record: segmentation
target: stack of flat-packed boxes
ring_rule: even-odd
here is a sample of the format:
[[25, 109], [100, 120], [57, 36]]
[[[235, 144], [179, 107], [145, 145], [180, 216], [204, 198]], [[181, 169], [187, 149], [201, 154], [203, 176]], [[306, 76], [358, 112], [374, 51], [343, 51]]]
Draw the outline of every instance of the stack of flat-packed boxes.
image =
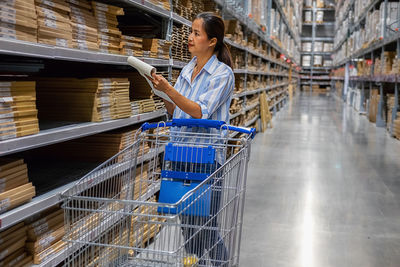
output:
[[86, 79], [66, 78], [42, 78], [37, 81], [37, 86], [39, 114], [40, 118], [46, 120], [77, 121], [92, 121], [96, 122], [122, 118], [130, 117], [131, 113], [129, 98], [129, 88], [130, 84], [127, 78], [90, 78]]
[[67, 2], [63, 0], [35, 0], [36, 5], [36, 9], [38, 17], [38, 42], [41, 43], [59, 46], [72, 48], [72, 30], [70, 18], [70, 14], [71, 10]]
[[155, 5], [160, 7], [166, 10], [170, 11], [171, 9], [170, 1], [168, 0], [148, 0]]
[[91, 5], [89, 1], [85, 0], [67, 0], [68, 3], [71, 10], [70, 17], [71, 21], [73, 42], [72, 44], [74, 48], [85, 50], [99, 50], [98, 39], [98, 32], [96, 19], [93, 14]]
[[170, 41], [159, 39], [143, 39], [142, 43], [143, 45], [143, 53], [145, 57], [159, 58], [162, 59], [169, 59], [169, 51], [172, 44]]
[[5, 1], [0, 1], [0, 37], [14, 39], [31, 42], [37, 42], [37, 17], [35, 9], [35, 4], [34, 0], [14, 0], [12, 1], [9, 0]]
[[32, 256], [27, 253], [24, 248], [27, 237], [27, 228], [24, 224], [24, 222], [21, 222], [1, 232], [0, 233], [0, 266], [8, 267], [19, 266], [31, 266], [32, 262]]
[[120, 46], [121, 50], [121, 54], [129, 56], [142, 57], [144, 56], [143, 49], [143, 38], [135, 37], [132, 36], [122, 35], [122, 40]]
[[34, 134], [39, 132], [39, 128], [37, 116], [38, 112], [36, 108], [36, 101], [35, 82], [30, 81], [22, 82], [0, 82], [0, 140], [4, 140], [12, 138]]
[[[49, 147], [44, 148], [45, 153], [50, 153], [54, 157], [65, 160], [76, 159], [86, 162], [102, 162], [110, 158], [134, 143], [136, 135], [138, 131], [138, 127], [130, 127], [111, 131], [77, 139], [65, 142]], [[149, 152], [149, 145], [145, 142], [139, 146], [139, 156], [143, 155]], [[85, 150], [82, 152], [82, 146], [85, 146]]]
[[61, 251], [65, 247], [65, 243], [61, 240], [65, 233], [64, 228], [64, 213], [62, 209], [58, 207], [56, 207], [48, 210], [41, 214], [39, 218], [33, 217], [27, 226], [27, 231], [28, 239], [26, 243], [26, 250], [33, 256], [33, 260], [34, 264], [39, 264], [46, 260], [50, 256], [55, 254]]
[[28, 171], [27, 166], [22, 159], [10, 159], [2, 158], [0, 161], [0, 214], [6, 211], [14, 208], [18, 206], [31, 200], [35, 195], [35, 187], [29, 182], [28, 177]]
[[117, 16], [124, 15], [123, 9], [118, 7], [105, 4], [93, 1], [92, 5], [95, 17], [97, 19], [98, 33], [99, 49], [103, 52], [116, 54], [120, 54], [120, 46], [122, 33], [118, 28], [118, 23]]
[[175, 59], [185, 61], [190, 61], [190, 54], [188, 48], [188, 38], [191, 32], [190, 27], [184, 25], [177, 27], [179, 26], [174, 25], [173, 28], [172, 39], [171, 37], [172, 43], [172, 58]]
[[225, 36], [230, 39], [236, 43], [243, 45], [245, 45], [245, 40], [243, 30], [238, 20], [224, 20], [225, 28]]

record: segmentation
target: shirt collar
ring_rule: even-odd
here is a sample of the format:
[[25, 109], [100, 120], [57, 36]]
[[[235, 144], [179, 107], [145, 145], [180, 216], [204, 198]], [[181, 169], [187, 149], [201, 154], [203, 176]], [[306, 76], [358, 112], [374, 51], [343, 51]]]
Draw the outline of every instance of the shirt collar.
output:
[[[210, 74], [212, 74], [215, 70], [219, 61], [218, 60], [216, 56], [217, 55], [213, 55], [207, 62], [204, 66], [203, 69], [209, 73]], [[192, 58], [192, 59], [188, 64], [188, 71], [185, 71], [187, 72], [183, 74], [184, 77], [190, 84], [192, 71], [193, 70], [197, 62], [197, 58], [196, 56]]]

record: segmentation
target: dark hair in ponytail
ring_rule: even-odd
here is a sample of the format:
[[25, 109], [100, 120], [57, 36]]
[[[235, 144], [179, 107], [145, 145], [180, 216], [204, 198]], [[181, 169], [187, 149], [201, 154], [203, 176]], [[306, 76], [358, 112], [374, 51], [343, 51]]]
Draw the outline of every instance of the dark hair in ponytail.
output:
[[215, 45], [214, 51], [216, 51], [218, 60], [224, 63], [233, 69], [231, 54], [228, 47], [224, 42], [224, 38], [225, 28], [224, 22], [221, 17], [211, 12], [204, 12], [197, 15], [195, 19], [203, 19], [204, 23], [203, 23], [205, 31], [209, 39], [216, 38], [217, 40], [216, 47]]

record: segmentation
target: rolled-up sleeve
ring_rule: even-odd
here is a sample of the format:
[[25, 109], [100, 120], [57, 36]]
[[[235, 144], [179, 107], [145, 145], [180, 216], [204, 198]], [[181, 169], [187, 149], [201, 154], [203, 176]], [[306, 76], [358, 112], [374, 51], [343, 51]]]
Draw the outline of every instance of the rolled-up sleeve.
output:
[[226, 73], [216, 75], [216, 76], [211, 78], [204, 92], [199, 97], [199, 104], [201, 108], [202, 115], [202, 119], [209, 119], [214, 112], [224, 103], [229, 100], [234, 88], [234, 76], [232, 72], [224, 72]]

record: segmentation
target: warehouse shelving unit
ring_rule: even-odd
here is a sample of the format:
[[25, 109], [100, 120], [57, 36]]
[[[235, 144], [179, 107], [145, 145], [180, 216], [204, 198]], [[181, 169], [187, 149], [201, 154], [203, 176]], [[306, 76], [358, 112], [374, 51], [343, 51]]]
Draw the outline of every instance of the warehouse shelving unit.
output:
[[[279, 34], [287, 34], [294, 40], [295, 48], [289, 51], [277, 44], [277, 39], [271, 37], [270, 24], [266, 25], [267, 32], [247, 16], [246, 10], [237, 8], [242, 1], [221, 1], [214, 1], [221, 7], [223, 18], [236, 18], [244, 25], [247, 33], [253, 33], [257, 35], [261, 44], [266, 42], [269, 56], [273, 48], [281, 54], [280, 58], [266, 56], [252, 49], [233, 42], [226, 38], [225, 42], [231, 46], [244, 51], [246, 58], [246, 69], [234, 69], [235, 74], [244, 75], [246, 80], [248, 75], [255, 75], [259, 79], [264, 76], [270, 77], [274, 81], [273, 85], [255, 90], [247, 90], [245, 81], [245, 90], [233, 96], [235, 98], [244, 98], [264, 92], [274, 92], [268, 97], [268, 101], [275, 101], [270, 108], [274, 115], [288, 100], [288, 89], [289, 83], [295, 87], [299, 84], [300, 73], [288, 74], [293, 65], [288, 62], [298, 65], [300, 61], [299, 51], [300, 37], [291, 27], [286, 10], [288, 6], [294, 8], [294, 0], [281, 1], [277, 0], [269, 0], [266, 7], [267, 11], [274, 7], [280, 15], [280, 23], [286, 24], [286, 33], [280, 27]], [[166, 110], [158, 110], [150, 113], [134, 115], [129, 118], [99, 122], [92, 122], [76, 123], [62, 126], [46, 125], [46, 130], [42, 130], [37, 134], [6, 140], [0, 142], [0, 157], [7, 156], [26, 151], [117, 129], [128, 126], [140, 124], [147, 121], [157, 119], [166, 119]], [[29, 62], [29, 60], [64, 62], [107, 65], [112, 66], [127, 66], [127, 56], [59, 47], [16, 40], [0, 38], [0, 54], [7, 57]], [[0, 214], [0, 231], [5, 229], [61, 202], [61, 194], [73, 185], [76, 181], [72, 181], [35, 197], [29, 202], [4, 213]], [[173, 23], [191, 26], [191, 22], [172, 11], [168, 11], [145, 0], [113, 0], [106, 3], [127, 8], [137, 8], [144, 12], [160, 17], [165, 28], [165, 36], [167, 40], [171, 40]], [[187, 63], [178, 60], [170, 59], [141, 58], [146, 62], [156, 67], [167, 69], [171, 73], [173, 69], [182, 69]], [[67, 256], [74, 252], [65, 249], [53, 255], [37, 266], [55, 266], [63, 262]], [[258, 63], [267, 62], [269, 70], [276, 69], [280, 72], [264, 71], [252, 71], [247, 69], [247, 55], [258, 57]], [[242, 112], [230, 115], [232, 119], [258, 107], [259, 103], [247, 105], [244, 100]], [[159, 189], [159, 185], [148, 189], [141, 199], [145, 200], [154, 195]], [[256, 115], [241, 126], [249, 127], [255, 125], [260, 120], [260, 115]], [[150, 151], [136, 163], [140, 164], [151, 159], [157, 151]], [[114, 166], [121, 171], [126, 170], [127, 166]], [[287, 81], [281, 82], [284, 77]], [[104, 180], [104, 172], [101, 176]], [[90, 238], [96, 238], [95, 234]], [[163, 153], [159, 149], [158, 153]], [[272, 18], [267, 21], [270, 23]]]
[[[233, 94], [233, 98], [243, 98], [242, 111], [230, 115], [230, 119], [232, 120], [259, 106], [259, 104], [247, 106], [246, 97], [252, 95], [258, 95], [265, 91], [265, 93], [280, 87], [287, 87], [289, 83], [280, 83], [280, 78], [288, 77], [288, 70], [292, 66], [282, 59], [264, 55], [250, 48], [237, 43], [225, 37], [225, 42], [232, 47], [238, 49], [244, 53], [245, 60], [246, 64], [245, 69], [235, 69], [234, 74], [244, 74], [244, 88], [243, 92]], [[238, 20], [244, 26], [245, 30], [244, 35], [247, 41], [247, 35], [253, 33], [258, 36], [260, 44], [266, 43], [268, 47], [268, 55], [270, 55], [270, 50], [274, 49], [290, 62], [299, 62], [299, 58], [296, 52], [287, 51], [279, 46], [276, 41], [272, 36], [271, 30], [272, 26], [270, 22], [277, 19], [277, 12], [273, 18], [270, 17], [267, 19], [266, 32], [258, 26], [254, 26], [252, 19], [244, 15], [240, 15], [245, 8], [244, 5], [236, 4], [236, 8], [223, 1], [215, 1], [223, 6], [223, 16], [227, 19], [233, 18]], [[266, 4], [267, 14], [270, 14], [270, 9], [275, 9], [279, 14], [279, 25], [283, 24], [286, 25], [287, 33], [294, 41], [297, 51], [300, 40], [299, 35], [295, 35], [291, 28], [283, 5], [293, 7], [294, 1], [286, 1], [284, 2], [276, 0], [268, 0]], [[253, 75], [260, 79], [265, 75], [273, 79], [275, 85], [269, 86], [265, 88], [259, 88], [255, 90], [248, 90], [247, 86], [247, 82], [249, 75]], [[253, 71], [248, 69], [247, 59], [250, 55], [256, 57], [259, 65], [263, 61], [268, 62], [268, 69], [276, 68], [280, 69], [278, 73], [267, 71]], [[251, 125], [258, 121], [260, 116], [258, 115], [246, 122], [245, 126]], [[291, 76], [298, 82], [298, 73], [295, 73]], [[278, 36], [283, 29], [279, 27]]]
[[[342, 37], [336, 36], [337, 44], [335, 48], [336, 56], [334, 64], [336, 73], [340, 72], [340, 76], [336, 76], [335, 80], [339, 81], [344, 90], [339, 97], [352, 103], [353, 101], [353, 94], [358, 92], [360, 96], [358, 105], [360, 109], [359, 112], [364, 115], [368, 110], [364, 105], [367, 101], [370, 103], [372, 99], [372, 89], [377, 88], [380, 96], [378, 104], [378, 110], [376, 116], [376, 127], [387, 127], [389, 134], [394, 137], [394, 121], [398, 118], [397, 114], [399, 110], [399, 94], [398, 90], [400, 79], [398, 72], [392, 73], [379, 73], [385, 69], [385, 51], [396, 52], [396, 61], [400, 56], [400, 35], [398, 31], [400, 24], [400, 11], [399, 6], [395, 7], [395, 14], [389, 14], [389, 6], [391, 2], [384, 0], [372, 0], [362, 4], [364, 7], [357, 15], [349, 16], [343, 16], [342, 22], [347, 19], [348, 29], [346, 35]], [[364, 40], [359, 40], [360, 47], [352, 47], [350, 41], [358, 31], [371, 29], [365, 29], [367, 22], [367, 18], [374, 12], [381, 12], [379, 17], [381, 25], [379, 31], [374, 33], [376, 37], [372, 41], [368, 39], [368, 43], [363, 43]], [[388, 126], [384, 116], [385, 102], [384, 96], [391, 92], [394, 96], [394, 104], [386, 120], [391, 122]], [[360, 1], [353, 0], [349, 1], [342, 1], [348, 4], [342, 7], [338, 6], [339, 10], [337, 11], [345, 14], [352, 14], [357, 9], [357, 5]], [[358, 73], [361, 69], [356, 70], [359, 66], [357, 65], [362, 62], [369, 64], [368, 73]], [[377, 66], [375, 59], [380, 59]], [[356, 88], [349, 93], [349, 88]], [[376, 69], [381, 70], [376, 73]]]
[[[335, 24], [333, 15], [335, 9], [331, 7], [317, 7], [316, 1], [311, 1], [312, 6], [305, 6], [303, 9], [303, 24], [302, 37], [301, 39], [303, 43], [312, 43], [310, 48], [307, 52], [302, 46], [302, 68], [301, 85], [309, 86], [311, 92], [314, 84], [325, 86], [330, 86], [330, 77], [325, 74], [330, 73], [330, 66], [325, 67], [315, 65], [315, 56], [320, 56], [323, 60], [331, 59], [332, 51], [316, 51], [316, 43], [333, 43], [333, 36], [329, 35], [334, 31], [331, 30]], [[325, 14], [329, 14], [329, 21], [317, 21], [317, 11], [324, 12], [324, 18]], [[311, 21], [306, 21], [306, 12], [311, 12]], [[303, 56], [310, 57], [309, 65], [304, 61], [305, 57]]]

